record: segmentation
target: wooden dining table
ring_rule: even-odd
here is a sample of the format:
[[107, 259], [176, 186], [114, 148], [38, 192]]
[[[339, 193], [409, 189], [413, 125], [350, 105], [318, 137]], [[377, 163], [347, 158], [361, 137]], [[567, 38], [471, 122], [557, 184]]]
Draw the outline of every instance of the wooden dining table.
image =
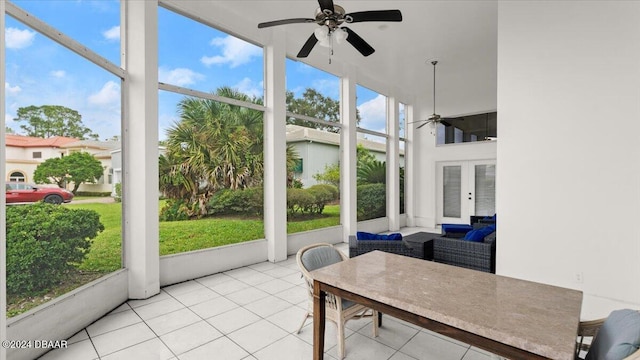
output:
[[573, 360], [582, 302], [582, 292], [575, 290], [462, 268], [379, 251], [374, 251], [310, 272], [314, 279], [314, 331], [313, 360], [322, 360], [324, 355], [325, 311], [325, 297], [327, 292], [365, 305], [373, 309], [509, 359], [540, 359]]

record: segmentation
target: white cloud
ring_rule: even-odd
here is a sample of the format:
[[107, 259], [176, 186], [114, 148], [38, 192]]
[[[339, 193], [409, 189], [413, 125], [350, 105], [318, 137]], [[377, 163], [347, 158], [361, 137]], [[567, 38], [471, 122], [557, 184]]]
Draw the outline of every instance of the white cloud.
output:
[[164, 67], [160, 67], [158, 75], [159, 77], [159, 81], [165, 83], [180, 86], [188, 85], [193, 84], [198, 81], [203, 80], [205, 76], [190, 69], [184, 68], [178, 68], [170, 70]]
[[113, 26], [113, 27], [109, 29], [102, 32], [102, 34], [106, 40], [111, 41], [116, 41], [120, 40], [120, 26]]
[[252, 96], [259, 97], [263, 97], [263, 81], [257, 83], [253, 82], [250, 78], [246, 77], [232, 87], [243, 93]]
[[9, 114], [10, 113], [5, 113], [5, 122], [8, 126], [8, 124], [13, 122], [14, 118], [13, 115]]
[[88, 102], [93, 105], [101, 105], [99, 106], [110, 105], [119, 102], [121, 98], [120, 86], [116, 82], [112, 81], [108, 81], [102, 88], [101, 90], [93, 94], [88, 97]]
[[57, 78], [62, 78], [66, 76], [66, 72], [63, 70], [54, 70], [50, 72], [50, 74], [51, 76]]
[[252, 44], [231, 36], [229, 36], [222, 38], [214, 38], [210, 44], [221, 49], [222, 54], [213, 56], [203, 56], [200, 61], [207, 66], [214, 65], [229, 64], [230, 68], [234, 68], [247, 63], [251, 61], [253, 57], [258, 57], [262, 55], [262, 49]]
[[10, 28], [7, 28], [5, 34], [6, 48], [11, 49], [20, 49], [28, 47], [32, 44], [36, 34], [36, 32], [28, 30], [29, 29], [20, 30], [16, 28]]
[[358, 106], [359, 113], [361, 118], [360, 127], [381, 132], [386, 132], [386, 97], [380, 94], [374, 98]]
[[7, 94], [12, 95], [19, 93], [22, 89], [17, 85], [12, 87], [8, 82], [5, 82], [5, 92], [6, 90]]
[[339, 81], [336, 77], [332, 79], [316, 79], [312, 81], [311, 87], [315, 89], [319, 92], [325, 96], [327, 96], [336, 100], [339, 98], [340, 87], [339, 86]]

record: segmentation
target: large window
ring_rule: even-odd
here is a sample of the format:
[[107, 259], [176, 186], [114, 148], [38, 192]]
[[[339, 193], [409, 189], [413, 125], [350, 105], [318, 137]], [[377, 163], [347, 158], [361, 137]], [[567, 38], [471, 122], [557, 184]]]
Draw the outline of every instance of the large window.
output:
[[387, 100], [385, 96], [364, 87], [357, 85], [356, 92], [358, 113], [361, 118], [358, 128], [357, 165], [357, 215], [358, 221], [386, 217], [386, 194], [387, 134]]
[[399, 103], [399, 161], [399, 186], [400, 206], [399, 213], [404, 215], [405, 211], [405, 168], [406, 160], [405, 162], [406, 140], [406, 111], [407, 106], [403, 103]]
[[[39, 144], [22, 152], [6, 151], [7, 167], [12, 168], [8, 181], [32, 181], [43, 187], [62, 187], [79, 195], [84, 192], [112, 194], [112, 185], [99, 182], [111, 160], [108, 152], [119, 145], [121, 130], [121, 78], [123, 71], [118, 67], [120, 50], [119, 30], [120, 18], [120, 1], [82, 2], [56, 1], [7, 3], [6, 32], [6, 111], [6, 127], [27, 144], [35, 138]], [[11, 317], [85, 284], [105, 274], [121, 268], [122, 241], [121, 204], [110, 198], [107, 202], [90, 197], [87, 202], [56, 205], [36, 203], [6, 207], [7, 239], [7, 314]], [[60, 149], [74, 144], [87, 149], [60, 156]], [[58, 32], [41, 25], [36, 17], [70, 37], [72, 41], [58, 36]], [[68, 46], [88, 49], [82, 56], [69, 50]], [[62, 173], [58, 171], [60, 167], [68, 170]], [[60, 40], [52, 41], [49, 36]]]
[[446, 144], [467, 142], [488, 141], [497, 139], [497, 112], [479, 114], [449, 119], [437, 124], [437, 144]]
[[24, 182], [26, 181], [26, 177], [24, 173], [20, 171], [13, 171], [15, 172], [11, 172], [8, 180], [11, 182]]
[[159, 7], [159, 132], [160, 144], [159, 175], [161, 195], [160, 204], [160, 254], [165, 255], [208, 248], [256, 239], [264, 238], [263, 207], [263, 50], [259, 47], [200, 22]]
[[286, 66], [287, 94], [287, 168], [288, 188], [287, 192], [288, 214], [288, 232], [292, 233], [338, 225], [340, 221], [340, 193], [340, 121], [339, 78], [297, 61], [287, 59]]

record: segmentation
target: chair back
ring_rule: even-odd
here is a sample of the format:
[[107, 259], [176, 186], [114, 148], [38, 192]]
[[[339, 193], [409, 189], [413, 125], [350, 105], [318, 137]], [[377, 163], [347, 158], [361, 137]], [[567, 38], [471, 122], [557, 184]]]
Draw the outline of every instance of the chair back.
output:
[[344, 255], [330, 244], [326, 243], [320, 243], [307, 246], [299, 250], [297, 254], [297, 261], [301, 270], [306, 270], [307, 274], [303, 274], [310, 277], [308, 272], [336, 263], [345, 260], [346, 256]]
[[[313, 302], [313, 278], [309, 272], [341, 261], [348, 259], [345, 255], [330, 244], [326, 243], [317, 243], [301, 248], [297, 253], [296, 259], [299, 268], [304, 278], [307, 285], [307, 292], [310, 301]], [[332, 294], [328, 293], [325, 300], [326, 308], [335, 310], [342, 307], [342, 300]]]
[[628, 357], [633, 354], [639, 354], [640, 344], [640, 312], [636, 310], [624, 309], [614, 311], [609, 315], [597, 333], [587, 354], [584, 360], [616, 360], [629, 359]]

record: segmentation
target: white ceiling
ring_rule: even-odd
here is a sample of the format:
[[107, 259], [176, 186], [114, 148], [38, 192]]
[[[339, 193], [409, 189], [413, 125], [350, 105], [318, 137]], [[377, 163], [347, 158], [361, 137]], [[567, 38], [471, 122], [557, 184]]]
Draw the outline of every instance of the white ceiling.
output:
[[[360, 84], [386, 94], [393, 93], [402, 101], [424, 106], [418, 115], [425, 116], [432, 112], [432, 66], [427, 60], [437, 59], [437, 112], [445, 117], [496, 110], [497, 75], [497, 23], [498, 1], [430, 1], [334, 0], [335, 4], [343, 6], [347, 13], [370, 10], [399, 9], [403, 15], [403, 22], [375, 22], [351, 24], [350, 28], [357, 33], [376, 49], [375, 53], [365, 58], [349, 44], [335, 45], [332, 65], [328, 63], [329, 49], [317, 45], [304, 61], [323, 70], [339, 75], [343, 72], [344, 64], [351, 64], [357, 71], [357, 79]], [[286, 36], [287, 52], [292, 59], [315, 28], [316, 24], [293, 24], [257, 30], [257, 23], [288, 18], [312, 18], [318, 5], [317, 0], [227, 0], [223, 1], [167, 0], [169, 4], [201, 18], [215, 26], [258, 44], [266, 44], [271, 36]]]

